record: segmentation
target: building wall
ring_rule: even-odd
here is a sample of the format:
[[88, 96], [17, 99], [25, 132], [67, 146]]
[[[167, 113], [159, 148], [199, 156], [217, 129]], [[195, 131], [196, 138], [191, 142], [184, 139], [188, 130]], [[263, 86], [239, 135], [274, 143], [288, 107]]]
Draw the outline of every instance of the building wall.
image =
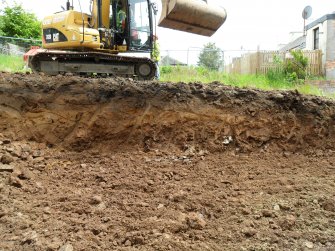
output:
[[335, 80], [335, 17], [335, 13], [329, 14], [313, 22], [307, 26], [306, 43], [306, 50], [314, 50], [314, 30], [319, 27], [319, 48], [323, 51], [322, 62], [322, 67], [325, 75], [328, 80]]
[[327, 25], [327, 32], [328, 30], [327, 37], [327, 41], [328, 41], [326, 49], [326, 58], [325, 67], [326, 75], [327, 79], [330, 79], [335, 80], [335, 21], [333, 18], [332, 20], [328, 20]]
[[328, 25], [328, 20], [325, 21], [314, 26], [307, 30], [306, 37], [306, 50], [314, 50], [314, 30], [317, 28], [319, 28], [319, 49], [323, 51], [322, 61], [323, 69], [325, 65], [327, 60], [327, 49]]

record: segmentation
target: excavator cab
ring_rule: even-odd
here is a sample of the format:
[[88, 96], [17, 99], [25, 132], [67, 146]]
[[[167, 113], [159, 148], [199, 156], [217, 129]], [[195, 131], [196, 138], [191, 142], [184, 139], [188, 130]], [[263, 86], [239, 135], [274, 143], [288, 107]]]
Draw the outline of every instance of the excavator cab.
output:
[[214, 6], [207, 4], [207, 0], [162, 0], [162, 13], [159, 22], [158, 26], [182, 31], [196, 34], [206, 36], [212, 36], [220, 27], [225, 21], [227, 16], [225, 9], [219, 6]]
[[150, 2], [143, 0], [128, 0], [128, 8], [129, 24], [128, 22], [129, 32], [128, 34], [129, 38], [129, 51], [150, 51], [152, 47], [153, 24], [152, 20], [154, 15], [151, 8]]
[[125, 52], [129, 51], [146, 52], [150, 51], [152, 47], [153, 23], [153, 13], [150, 2], [149, 0], [94, 0], [93, 5], [92, 18], [95, 29], [99, 30], [101, 41], [103, 45], [102, 49], [112, 49], [118, 52]]

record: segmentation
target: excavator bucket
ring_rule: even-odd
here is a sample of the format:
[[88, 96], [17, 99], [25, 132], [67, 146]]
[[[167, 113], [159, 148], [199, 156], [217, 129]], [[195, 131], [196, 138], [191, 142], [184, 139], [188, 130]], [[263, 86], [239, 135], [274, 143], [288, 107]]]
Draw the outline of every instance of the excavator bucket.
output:
[[220, 27], [225, 21], [227, 16], [225, 9], [221, 7], [208, 5], [206, 1], [202, 0], [162, 0], [162, 12], [160, 20], [158, 26], [182, 31], [207, 36], [212, 36]]

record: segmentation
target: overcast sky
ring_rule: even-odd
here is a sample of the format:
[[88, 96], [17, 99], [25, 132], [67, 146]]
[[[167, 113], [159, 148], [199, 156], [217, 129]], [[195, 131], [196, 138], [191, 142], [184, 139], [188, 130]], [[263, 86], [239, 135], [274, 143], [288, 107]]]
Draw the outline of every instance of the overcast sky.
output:
[[[227, 9], [228, 17], [224, 25], [210, 38], [171, 30], [164, 28], [158, 28], [158, 36], [162, 50], [185, 50], [200, 47], [209, 42], [215, 42], [218, 47], [224, 50], [236, 50], [240, 49], [255, 50], [259, 45], [261, 49], [277, 49], [278, 44], [287, 43], [289, 39], [289, 32], [302, 32], [303, 28], [302, 9], [309, 4], [314, 9], [311, 18], [306, 22], [308, 23], [324, 15], [335, 11], [335, 0], [234, 0], [207, 0], [211, 4], [217, 4]], [[36, 0], [16, 0], [22, 3], [25, 9], [35, 13], [41, 19], [46, 15], [61, 10], [61, 5], [65, 6], [65, 0], [60, 1]], [[80, 0], [84, 10], [87, 11], [88, 0]], [[78, 0], [74, 0], [75, 8], [78, 9]], [[156, 0], [160, 5], [160, 1]]]

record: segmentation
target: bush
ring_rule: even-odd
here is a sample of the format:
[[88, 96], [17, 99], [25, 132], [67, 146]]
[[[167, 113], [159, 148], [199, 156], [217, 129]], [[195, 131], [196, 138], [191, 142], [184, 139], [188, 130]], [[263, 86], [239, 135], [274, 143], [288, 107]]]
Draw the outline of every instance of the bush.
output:
[[295, 81], [299, 79], [306, 79], [307, 74], [308, 58], [304, 56], [301, 50], [296, 50], [298, 51], [292, 51], [290, 52], [293, 57], [294, 58], [286, 60], [284, 67], [284, 71], [288, 79], [292, 81]]
[[172, 73], [172, 66], [168, 65], [166, 66], [161, 66], [160, 68], [160, 72], [163, 74], [168, 74]]
[[273, 59], [276, 65], [274, 69], [268, 71], [266, 75], [269, 81], [274, 83], [279, 81], [291, 83], [298, 83], [307, 78], [307, 74], [308, 58], [304, 56], [303, 52], [300, 50], [296, 51], [290, 51], [290, 54], [294, 57], [284, 61], [280, 59], [276, 54]]

